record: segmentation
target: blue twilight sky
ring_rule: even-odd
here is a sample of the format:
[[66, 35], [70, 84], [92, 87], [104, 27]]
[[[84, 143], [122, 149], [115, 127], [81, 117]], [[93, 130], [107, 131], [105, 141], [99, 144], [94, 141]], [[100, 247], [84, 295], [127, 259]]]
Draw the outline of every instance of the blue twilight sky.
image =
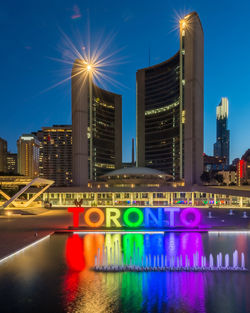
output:
[[16, 152], [16, 139], [23, 133], [28, 133], [53, 124], [71, 124], [70, 80], [54, 88], [50, 88], [68, 78], [71, 70], [71, 62], [76, 54], [66, 38], [67, 35], [77, 49], [86, 51], [88, 44], [87, 38], [90, 33], [92, 47], [106, 47], [103, 56], [116, 52], [110, 60], [115, 59], [106, 73], [111, 79], [116, 81], [115, 85], [106, 80], [102, 86], [123, 96], [123, 159], [128, 162], [131, 158], [131, 139], [136, 133], [135, 117], [136, 107], [136, 70], [149, 65], [149, 46], [151, 65], [164, 61], [179, 50], [178, 25], [178, 16], [182, 16], [192, 11], [198, 11], [204, 30], [205, 56], [205, 69], [204, 150], [208, 154], [212, 154], [215, 140], [216, 115], [215, 111], [221, 97], [229, 97], [229, 124], [231, 140], [231, 158], [240, 157], [250, 145], [250, 87], [250, 58], [248, 53], [250, 49], [249, 23], [250, 15], [250, 1], [213, 0], [207, 1], [150, 0], [105, 1], [95, 0], [69, 1], [65, 0], [21, 1], [15, 0], [0, 2], [0, 35], [1, 41], [0, 58], [1, 78], [0, 91], [1, 111], [0, 136], [8, 141], [9, 151]]

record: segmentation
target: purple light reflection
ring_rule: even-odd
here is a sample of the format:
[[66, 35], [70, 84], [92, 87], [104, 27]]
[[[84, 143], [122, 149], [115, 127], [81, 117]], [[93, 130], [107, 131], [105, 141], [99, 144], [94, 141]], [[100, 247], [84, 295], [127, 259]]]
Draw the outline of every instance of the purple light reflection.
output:
[[204, 278], [205, 278], [204, 274], [200, 272], [195, 273], [191, 272], [182, 272], [179, 277], [181, 280], [179, 292], [180, 292], [179, 297], [183, 299], [185, 299], [185, 308], [187, 312], [206, 312], [204, 284], [205, 284]]
[[198, 264], [201, 265], [201, 256], [204, 254], [202, 237], [200, 233], [181, 233], [180, 236], [180, 253], [182, 256], [184, 261], [186, 255], [187, 255], [191, 263], [192, 266], [193, 264], [193, 253], [194, 255], [197, 251], [199, 255], [199, 259]]
[[180, 235], [177, 233], [173, 233], [173, 232], [171, 233], [166, 233], [164, 237], [165, 253], [168, 257], [172, 257], [175, 256], [175, 257], [179, 255], [179, 251]]
[[[205, 306], [204, 277], [203, 273], [197, 272], [198, 273], [186, 272], [180, 273], [181, 277], [180, 292], [180, 297], [185, 300], [185, 305], [188, 306], [188, 310], [192, 311], [194, 308], [199, 312], [206, 312]], [[186, 255], [187, 255], [191, 263], [191, 266], [193, 266], [193, 256], [197, 251], [199, 255], [198, 264], [200, 267], [201, 263], [201, 256], [204, 255], [204, 251], [202, 237], [201, 233], [180, 233], [180, 253], [184, 259]]]

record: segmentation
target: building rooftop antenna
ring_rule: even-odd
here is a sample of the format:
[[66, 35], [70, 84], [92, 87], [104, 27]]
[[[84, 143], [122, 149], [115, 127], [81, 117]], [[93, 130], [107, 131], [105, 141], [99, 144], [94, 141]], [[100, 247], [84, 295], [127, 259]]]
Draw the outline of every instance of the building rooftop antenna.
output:
[[151, 58], [150, 53], [150, 46], [149, 44], [148, 51], [148, 58], [149, 65], [150, 67], [151, 63], [150, 56]]

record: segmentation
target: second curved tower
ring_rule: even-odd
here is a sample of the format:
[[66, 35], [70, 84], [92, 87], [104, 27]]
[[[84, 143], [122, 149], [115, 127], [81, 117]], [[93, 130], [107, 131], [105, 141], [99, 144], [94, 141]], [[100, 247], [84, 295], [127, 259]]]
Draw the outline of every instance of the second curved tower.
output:
[[186, 185], [198, 184], [203, 170], [203, 137], [204, 75], [204, 47], [203, 32], [200, 20], [197, 13], [193, 12], [180, 21], [180, 50], [170, 59], [154, 66], [138, 70], [136, 75], [137, 83], [137, 166], [145, 166], [157, 169], [173, 176], [174, 181], [184, 181]]

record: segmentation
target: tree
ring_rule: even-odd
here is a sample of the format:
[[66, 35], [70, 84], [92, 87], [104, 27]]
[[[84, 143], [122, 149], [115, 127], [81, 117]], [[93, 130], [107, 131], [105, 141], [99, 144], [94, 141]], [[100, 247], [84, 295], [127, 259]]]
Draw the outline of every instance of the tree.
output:
[[218, 183], [222, 184], [224, 180], [223, 175], [221, 174], [217, 174], [214, 176], [215, 180], [217, 180]]
[[210, 174], [208, 172], [204, 171], [201, 175], [200, 178], [203, 183], [209, 183], [210, 181]]

